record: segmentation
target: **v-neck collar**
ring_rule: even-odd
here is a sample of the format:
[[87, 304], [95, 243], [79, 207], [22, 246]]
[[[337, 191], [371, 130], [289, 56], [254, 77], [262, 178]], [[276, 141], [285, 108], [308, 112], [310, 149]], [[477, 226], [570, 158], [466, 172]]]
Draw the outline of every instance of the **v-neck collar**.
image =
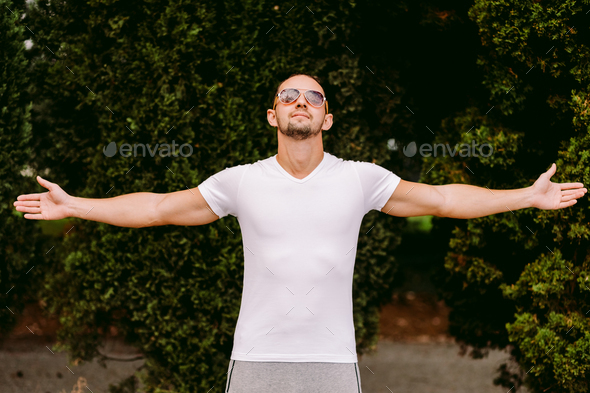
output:
[[296, 178], [286, 171], [278, 162], [277, 158], [278, 154], [275, 155], [272, 160], [275, 164], [277, 168], [284, 176], [293, 181], [297, 183], [303, 183], [307, 181], [317, 174], [325, 164], [327, 158], [327, 154], [324, 150], [324, 155], [322, 160], [314, 170], [308, 175], [305, 178], [301, 179]]

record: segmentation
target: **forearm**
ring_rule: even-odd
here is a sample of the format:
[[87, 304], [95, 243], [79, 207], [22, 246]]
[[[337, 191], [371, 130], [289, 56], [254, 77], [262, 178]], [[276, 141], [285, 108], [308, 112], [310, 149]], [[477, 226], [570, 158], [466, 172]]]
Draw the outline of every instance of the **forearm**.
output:
[[450, 184], [448, 185], [437, 186], [445, 198], [443, 213], [444, 217], [467, 219], [481, 217], [498, 213], [512, 211], [520, 209], [532, 207], [532, 187], [518, 189], [502, 190], [492, 190], [485, 188], [470, 185], [460, 184]]
[[110, 198], [94, 199], [88, 198], [72, 197], [69, 206], [70, 212], [70, 216], [83, 219], [100, 222], [122, 227], [140, 228], [149, 226], [156, 221], [156, 207], [165, 194], [161, 194], [146, 192], [138, 192]]

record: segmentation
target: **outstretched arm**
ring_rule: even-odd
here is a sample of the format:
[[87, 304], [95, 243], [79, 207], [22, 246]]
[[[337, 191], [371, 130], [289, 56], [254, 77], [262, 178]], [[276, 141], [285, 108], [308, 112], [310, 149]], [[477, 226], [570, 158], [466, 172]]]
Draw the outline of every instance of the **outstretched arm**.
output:
[[116, 197], [95, 199], [75, 197], [69, 195], [58, 185], [37, 176], [38, 183], [50, 191], [42, 193], [20, 195], [14, 203], [16, 210], [25, 213], [24, 218], [35, 220], [57, 220], [69, 217], [73, 217], [110, 224], [116, 226], [138, 228], [165, 225], [203, 225], [214, 221], [220, 218], [210, 208], [197, 188], [164, 194], [141, 192], [122, 195]]
[[110, 224], [116, 226], [137, 228], [150, 226], [157, 220], [156, 207], [160, 201], [164, 199], [165, 195], [145, 192], [133, 193], [110, 198], [93, 199], [70, 196], [57, 184], [48, 181], [37, 175], [37, 180], [41, 186], [49, 190], [44, 193], [40, 193], [19, 195], [14, 204], [16, 210], [25, 213], [24, 218], [34, 220], [58, 220], [69, 217], [73, 217]]
[[546, 210], [566, 208], [575, 204], [578, 198], [584, 196], [587, 190], [582, 183], [554, 183], [549, 180], [557, 170], [554, 163], [549, 170], [541, 175], [533, 185], [525, 188], [509, 190], [495, 190], [469, 185], [460, 184], [438, 185], [434, 186], [420, 183], [401, 181], [382, 211], [390, 215], [403, 217], [429, 215], [444, 217], [465, 219], [481, 217], [498, 213], [533, 207]]

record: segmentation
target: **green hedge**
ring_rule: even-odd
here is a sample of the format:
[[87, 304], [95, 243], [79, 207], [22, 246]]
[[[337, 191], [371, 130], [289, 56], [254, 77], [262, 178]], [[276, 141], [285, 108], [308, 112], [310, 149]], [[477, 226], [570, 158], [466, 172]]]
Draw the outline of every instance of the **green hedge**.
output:
[[[552, 181], [588, 181], [588, 104], [586, 27], [582, 2], [460, 2], [456, 1], [343, 3], [332, 5], [322, 1], [292, 7], [269, 2], [155, 1], [38, 2], [22, 19], [3, 13], [1, 32], [12, 45], [2, 46], [2, 69], [11, 83], [2, 86], [2, 136], [12, 161], [0, 156], [6, 210], [18, 194], [47, 191], [14, 169], [28, 165], [75, 196], [98, 198], [143, 191], [166, 193], [193, 187], [225, 167], [254, 162], [276, 153], [275, 131], [265, 120], [277, 83], [295, 71], [321, 76], [336, 123], [323, 137], [325, 150], [345, 159], [375, 162], [414, 182], [422, 163], [423, 181], [432, 184], [465, 183], [494, 188], [528, 187], [554, 161], [559, 169]], [[15, 287], [2, 298], [17, 315], [27, 297], [46, 301], [48, 313], [60, 315], [59, 348], [68, 350], [71, 359], [102, 359], [97, 350], [101, 339], [115, 329], [146, 355], [144, 380], [150, 392], [207, 390], [224, 384], [241, 297], [243, 253], [238, 221], [231, 217], [200, 227], [121, 228], [77, 219], [58, 242], [44, 237], [37, 224], [14, 213], [2, 215], [1, 243], [8, 262], [0, 271], [2, 288]], [[470, 220], [433, 219], [435, 239], [449, 239], [439, 284], [445, 300], [452, 306], [451, 334], [474, 349], [472, 356], [482, 356], [488, 348], [509, 348], [519, 369], [506, 365], [497, 380], [509, 389], [525, 380], [532, 391], [580, 392], [588, 390], [587, 360], [589, 293], [585, 283], [588, 278], [586, 200], [582, 199], [572, 208], [556, 211], [523, 210]], [[370, 212], [361, 227], [353, 292], [358, 354], [371, 352], [378, 338], [378, 307], [390, 300], [396, 264], [394, 256], [405, 220]], [[496, 148], [492, 157], [411, 159], [386, 148], [389, 137], [400, 142], [489, 142]], [[187, 159], [105, 157], [102, 150], [109, 142], [153, 144], [173, 141], [192, 144], [195, 153]], [[34, 47], [23, 53], [22, 40], [31, 38]], [[15, 316], [0, 325], [7, 332]], [[33, 102], [29, 128], [27, 103]], [[129, 380], [120, 389], [133, 390]]]
[[[442, 226], [441, 219], [434, 219], [442, 237], [450, 234], [450, 247], [444, 262], [445, 273], [439, 283], [445, 300], [453, 309], [450, 315], [451, 334], [473, 347], [472, 356], [483, 356], [489, 348], [509, 348], [513, 361], [502, 366], [496, 382], [508, 389], [526, 384], [532, 392], [588, 392], [590, 388], [590, 314], [590, 275], [588, 211], [588, 198], [583, 196], [573, 207], [559, 210], [524, 209], [470, 220], [453, 220], [451, 228]], [[483, 73], [483, 84], [488, 91], [487, 100], [443, 120], [444, 134], [437, 137], [437, 142], [468, 143], [473, 140], [494, 145], [494, 154], [489, 157], [452, 158], [448, 157], [429, 158], [424, 161], [423, 172], [435, 167], [421, 179], [429, 184], [466, 183], [494, 189], [528, 188], [554, 161], [558, 167], [552, 182], [582, 182], [587, 187], [589, 183], [589, 94], [588, 1], [533, 2], [477, 0], [468, 14], [477, 23], [484, 52], [477, 57]]]
[[3, 309], [0, 313], [0, 336], [4, 337], [14, 326], [25, 303], [37, 300], [35, 293], [43, 276], [44, 253], [50, 248], [43, 245], [45, 238], [37, 226], [23, 225], [22, 213], [16, 212], [13, 205], [16, 196], [29, 192], [35, 187], [32, 179], [20, 173], [26, 169], [26, 165], [32, 152], [32, 127], [30, 123], [31, 103], [27, 96], [28, 79], [27, 70], [28, 61], [25, 56], [24, 40], [28, 38], [25, 26], [19, 24], [19, 16], [24, 8], [24, 2], [0, 0], [0, 7], [4, 10], [0, 14], [0, 89], [0, 145], [3, 149], [0, 157], [0, 231], [0, 305]]
[[[258, 161], [276, 153], [276, 130], [268, 125], [265, 115], [279, 82], [292, 73], [300, 71], [322, 77], [336, 125], [324, 136], [325, 150], [345, 159], [376, 162], [404, 175], [390, 164], [385, 137], [395, 118], [381, 119], [378, 112], [392, 105], [382, 80], [358, 65], [359, 60], [343, 46], [362, 48], [361, 37], [352, 37], [356, 24], [368, 24], [352, 3], [330, 6], [322, 1], [292, 10], [258, 2], [177, 1], [65, 2], [37, 3], [22, 21], [34, 34], [29, 52], [31, 85], [28, 93], [33, 99], [34, 162], [38, 168], [50, 168], [47, 178], [74, 196], [100, 198], [143, 191], [165, 193], [194, 187], [223, 168]], [[52, 251], [55, 259], [45, 267], [45, 282], [38, 294], [48, 305], [47, 312], [59, 315], [63, 327], [58, 333], [58, 349], [67, 350], [71, 360], [103, 359], [98, 345], [104, 336], [115, 330], [145, 354], [146, 363], [143, 378], [150, 391], [204, 392], [224, 384], [240, 305], [243, 276], [243, 248], [238, 220], [230, 217], [203, 227], [122, 228], [83, 220], [73, 220], [74, 227]], [[372, 211], [362, 222], [354, 281], [354, 316], [358, 354], [374, 351], [378, 336], [378, 313], [381, 305], [390, 301], [396, 264], [393, 256], [403, 222]], [[109, 142], [154, 144], [173, 141], [192, 144], [194, 152], [189, 158], [104, 156], [103, 149]], [[400, 88], [392, 80], [388, 87], [397, 92]], [[32, 227], [33, 222], [21, 222], [21, 227]], [[131, 389], [128, 380], [119, 389]], [[33, 191], [45, 192], [39, 185]]]

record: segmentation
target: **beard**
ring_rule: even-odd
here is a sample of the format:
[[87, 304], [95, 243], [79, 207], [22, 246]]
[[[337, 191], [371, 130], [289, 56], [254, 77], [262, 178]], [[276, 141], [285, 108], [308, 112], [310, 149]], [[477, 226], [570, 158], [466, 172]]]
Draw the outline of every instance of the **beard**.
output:
[[288, 125], [285, 131], [279, 125], [279, 131], [284, 135], [288, 137], [292, 138], [296, 140], [304, 140], [315, 136], [320, 133], [321, 129], [321, 125], [314, 130], [309, 123], [303, 125], [303, 122], [294, 121], [289, 121]]

